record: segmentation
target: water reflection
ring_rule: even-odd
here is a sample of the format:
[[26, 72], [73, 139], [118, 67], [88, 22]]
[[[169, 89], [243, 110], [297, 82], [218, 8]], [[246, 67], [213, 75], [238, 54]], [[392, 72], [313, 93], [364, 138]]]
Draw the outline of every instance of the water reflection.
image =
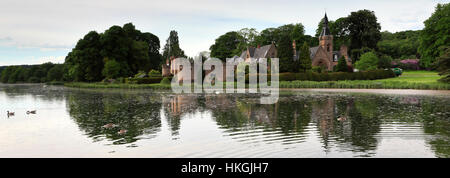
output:
[[[7, 98], [12, 99], [22, 96], [31, 96], [44, 100], [65, 100], [67, 112], [82, 132], [94, 142], [105, 141], [112, 145], [125, 145], [129, 147], [139, 147], [138, 140], [154, 140], [168, 129], [172, 139], [176, 141], [182, 137], [183, 121], [186, 117], [195, 118], [205, 115], [219, 128], [213, 128], [221, 133], [221, 137], [210, 138], [207, 132], [199, 138], [207, 138], [218, 144], [226, 145], [224, 140], [230, 139], [235, 142], [265, 151], [275, 148], [283, 148], [278, 155], [283, 154], [282, 150], [293, 149], [301, 151], [312, 151], [318, 153], [313, 155], [321, 157], [329, 153], [338, 156], [360, 156], [365, 157], [389, 155], [381, 150], [393, 147], [385, 143], [391, 140], [423, 140], [436, 157], [450, 157], [450, 102], [448, 97], [384, 95], [360, 94], [322, 93], [292, 92], [282, 92], [278, 103], [271, 105], [260, 105], [258, 95], [200, 94], [173, 94], [166, 92], [158, 92], [145, 90], [129, 91], [122, 90], [112, 91], [84, 90], [64, 89], [60, 87], [3, 87], [0, 90]], [[320, 143], [320, 150], [310, 145], [316, 140]], [[404, 145], [399, 145], [404, 149], [415, 149]], [[115, 127], [105, 128], [107, 124], [114, 124]], [[126, 130], [126, 133], [119, 133], [120, 130]], [[286, 152], [288, 158], [291, 152]], [[167, 122], [167, 129], [163, 126]], [[241, 148], [231, 147], [237, 150]], [[253, 154], [249, 152], [247, 156]]]

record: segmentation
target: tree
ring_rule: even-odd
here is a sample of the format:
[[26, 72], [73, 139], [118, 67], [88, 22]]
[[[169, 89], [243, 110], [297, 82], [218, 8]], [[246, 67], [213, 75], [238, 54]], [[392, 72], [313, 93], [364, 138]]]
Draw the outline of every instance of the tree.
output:
[[404, 31], [395, 33], [391, 33], [386, 31], [381, 33], [382, 35], [382, 40], [378, 42], [377, 47], [377, 51], [381, 53], [392, 57], [396, 59], [405, 59], [411, 57], [409, 56], [414, 56], [415, 59], [418, 54], [418, 50], [420, 43], [419, 37], [421, 32], [419, 31]]
[[311, 62], [312, 63], [310, 56], [310, 52], [309, 47], [307, 42], [304, 42], [304, 43], [300, 49], [299, 60], [298, 58], [299, 64], [300, 73], [301, 72], [306, 72], [307, 70], [311, 70], [312, 66]]
[[121, 74], [121, 67], [119, 63], [117, 61], [113, 60], [107, 60], [107, 62], [105, 64], [104, 68], [102, 72], [103, 76], [109, 79], [113, 79], [119, 77]]
[[177, 31], [173, 30], [170, 33], [170, 34], [163, 49], [163, 59], [167, 59], [171, 57], [176, 57], [174, 58], [181, 57], [186, 57], [183, 50], [180, 48], [179, 44], [179, 40]]
[[364, 53], [361, 57], [360, 60], [355, 63], [355, 67], [359, 70], [364, 71], [369, 70], [373, 70], [377, 69], [378, 63], [378, 58], [375, 53], [371, 52], [366, 52], [368, 53]]
[[127, 23], [123, 27], [117, 26], [113, 26], [111, 27], [103, 33], [98, 33], [94, 31], [89, 32], [84, 38], [79, 40], [74, 49], [66, 56], [64, 70], [64, 79], [68, 81], [86, 81], [91, 82], [103, 80], [103, 75], [102, 73], [105, 63], [104, 59], [113, 59], [120, 64], [121, 69], [118, 77], [125, 77], [132, 76], [141, 70], [148, 71], [151, 69], [159, 69], [162, 62], [161, 54], [159, 54], [160, 42], [158, 37], [150, 33], [143, 33], [135, 28], [135, 26], [131, 23]]
[[348, 68], [345, 57], [343, 56], [341, 56], [338, 61], [338, 63], [336, 67], [336, 71], [339, 72], [348, 72]]
[[377, 17], [373, 11], [365, 10], [360, 10], [356, 12], [352, 12], [349, 16], [345, 18], [345, 25], [344, 29], [348, 31], [350, 42], [350, 49], [360, 49], [364, 47], [375, 49], [378, 42], [381, 38], [381, 31], [380, 33], [381, 27], [377, 21]]
[[240, 55], [241, 51], [238, 54], [236, 50], [243, 37], [237, 32], [232, 31], [234, 32], [229, 32], [223, 35], [216, 39], [214, 44], [210, 47], [211, 53], [211, 57], [214, 57], [224, 61], [228, 58], [230, 58], [234, 56], [232, 55]]
[[59, 64], [57, 65], [56, 65], [49, 70], [47, 74], [47, 81], [62, 81], [64, 72], [64, 66], [60, 64]]
[[450, 48], [449, 46], [445, 46], [440, 48], [441, 49], [441, 53], [440, 57], [438, 57], [436, 62], [437, 64], [437, 70], [439, 71], [439, 75], [444, 76], [443, 78], [439, 80], [439, 81], [447, 83], [450, 83]]
[[431, 17], [424, 22], [425, 26], [420, 36], [420, 44], [419, 51], [421, 55], [421, 59], [420, 62], [421, 66], [427, 68], [432, 67], [432, 65], [435, 61], [436, 58], [440, 56], [438, 49], [442, 46], [450, 45], [450, 2], [445, 4], [438, 4], [434, 12]]
[[391, 68], [391, 62], [393, 61], [392, 57], [391, 57], [387, 55], [382, 55], [379, 59], [378, 64], [378, 68], [383, 69]]
[[294, 56], [293, 52], [292, 43], [290, 36], [286, 35], [281, 36], [280, 40], [278, 42], [278, 53], [279, 61], [280, 69], [279, 67], [280, 72], [296, 72], [294, 67], [296, 66], [292, 65], [293, 61], [293, 56]]

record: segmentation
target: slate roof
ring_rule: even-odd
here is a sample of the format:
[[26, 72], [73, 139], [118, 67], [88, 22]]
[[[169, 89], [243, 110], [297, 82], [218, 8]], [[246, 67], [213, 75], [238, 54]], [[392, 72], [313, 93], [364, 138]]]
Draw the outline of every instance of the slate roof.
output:
[[325, 12], [325, 16], [323, 20], [323, 26], [322, 31], [320, 35], [320, 36], [324, 36], [331, 35], [330, 30], [328, 26], [328, 19], [326, 14]]
[[[252, 58], [257, 58], [255, 59], [261, 58], [265, 58], [272, 45], [266, 45], [258, 48], [252, 47], [248, 47], [248, 51], [249, 51], [251, 59]], [[242, 52], [240, 56], [241, 58], [246, 59], [247, 55], [247, 50], [246, 50]]]

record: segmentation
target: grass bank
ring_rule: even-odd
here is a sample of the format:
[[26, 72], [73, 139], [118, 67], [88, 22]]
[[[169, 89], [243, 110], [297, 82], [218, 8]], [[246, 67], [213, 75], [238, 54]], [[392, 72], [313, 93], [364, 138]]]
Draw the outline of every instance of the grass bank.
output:
[[437, 72], [427, 71], [406, 71], [399, 77], [386, 79], [374, 80], [365, 80], [343, 81], [327, 81], [323, 82], [307, 81], [290, 81], [292, 82], [284, 81], [280, 81], [280, 88], [350, 88], [373, 89], [419, 89], [442, 90], [450, 90], [450, 84], [438, 82], [437, 80], [441, 78]]
[[114, 84], [94, 83], [87, 83], [77, 82], [75, 83], [66, 83], [63, 85], [67, 87], [78, 88], [113, 88], [132, 89], [171, 89], [171, 86], [166, 84]]
[[[442, 78], [436, 72], [428, 71], [405, 71], [402, 76], [394, 78], [375, 80], [363, 80], [341, 81], [324, 81], [320, 82], [312, 81], [281, 81], [279, 85], [280, 88], [338, 88], [361, 89], [422, 89], [435, 90], [450, 90], [450, 84], [440, 82], [436, 81]], [[81, 88], [113, 88], [136, 89], [171, 89], [170, 84], [115, 84], [93, 83], [65, 83], [64, 85], [68, 87]]]

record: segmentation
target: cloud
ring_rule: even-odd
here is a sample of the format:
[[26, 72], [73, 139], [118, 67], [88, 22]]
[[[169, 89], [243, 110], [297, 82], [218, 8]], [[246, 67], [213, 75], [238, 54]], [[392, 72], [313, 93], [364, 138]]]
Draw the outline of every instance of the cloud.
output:
[[102, 32], [112, 25], [122, 25], [131, 21], [140, 30], [153, 33], [159, 37], [163, 47], [171, 29], [177, 30], [180, 37], [180, 45], [189, 56], [195, 56], [198, 52], [207, 50], [217, 37], [229, 31], [236, 30], [246, 27], [252, 27], [258, 30], [290, 23], [302, 23], [305, 27], [307, 34], [314, 35], [318, 23], [326, 10], [330, 19], [334, 20], [338, 18], [347, 16], [350, 12], [362, 9], [374, 10], [383, 29], [394, 32], [410, 29], [414, 30], [423, 28], [423, 21], [430, 16], [438, 2], [447, 2], [443, 0], [379, 0], [375, 1], [367, 0], [343, 0], [339, 1], [329, 0], [316, 1], [296, 0], [248, 0], [244, 1], [234, 0], [197, 0], [193, 1], [179, 0], [152, 1], [142, 0], [130, 0], [126, 1], [112, 0], [79, 0], [75, 1], [43, 0], [38, 1], [28, 0], [1, 0], [0, 5], [0, 47], [4, 46], [25, 49], [39, 49], [35, 56], [48, 56], [49, 51], [61, 53], [66, 53], [75, 46], [76, 42], [91, 30]]

